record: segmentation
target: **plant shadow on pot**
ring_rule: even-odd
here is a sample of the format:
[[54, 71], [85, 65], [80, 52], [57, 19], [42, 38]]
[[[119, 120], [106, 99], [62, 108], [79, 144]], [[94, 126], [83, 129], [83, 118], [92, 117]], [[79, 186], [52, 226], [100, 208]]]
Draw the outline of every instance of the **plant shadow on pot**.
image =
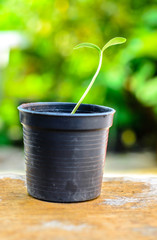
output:
[[114, 109], [102, 106], [87, 104], [82, 104], [75, 114], [70, 114], [70, 113], [75, 105], [74, 103], [59, 103], [52, 102], [48, 103], [29, 103], [20, 105], [18, 108], [20, 112], [20, 120], [23, 126], [24, 145], [26, 169], [27, 190], [30, 195], [38, 199], [47, 201], [67, 203], [84, 201], [96, 198], [100, 195], [103, 175], [103, 170], [106, 152], [109, 128], [112, 126], [113, 118], [115, 111]]

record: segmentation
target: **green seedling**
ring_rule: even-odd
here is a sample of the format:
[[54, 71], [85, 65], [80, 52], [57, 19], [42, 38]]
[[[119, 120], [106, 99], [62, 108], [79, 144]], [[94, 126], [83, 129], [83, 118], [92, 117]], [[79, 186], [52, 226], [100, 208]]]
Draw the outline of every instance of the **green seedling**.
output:
[[121, 44], [127, 41], [125, 40], [127, 39], [120, 37], [116, 37], [112, 39], [106, 43], [102, 49], [100, 49], [97, 45], [90, 43], [83, 43], [79, 44], [73, 48], [76, 49], [85, 47], [92, 48], [96, 49], [99, 53], [99, 62], [98, 67], [90, 83], [85, 91], [76, 105], [72, 111], [71, 114], [74, 114], [77, 110], [91, 88], [93, 84], [94, 83], [96, 78], [98, 75], [101, 68], [103, 56], [103, 52], [109, 47], [114, 45]]

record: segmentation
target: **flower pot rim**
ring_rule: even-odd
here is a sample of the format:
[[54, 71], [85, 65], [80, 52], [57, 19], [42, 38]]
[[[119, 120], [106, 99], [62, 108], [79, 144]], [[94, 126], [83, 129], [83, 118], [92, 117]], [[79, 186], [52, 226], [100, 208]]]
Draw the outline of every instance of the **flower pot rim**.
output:
[[81, 109], [81, 106], [86, 107], [94, 107], [98, 109], [99, 109], [100, 112], [94, 112], [94, 109], [92, 113], [79, 113], [71, 114], [71, 112], [67, 113], [63, 112], [53, 112], [41, 111], [43, 112], [36, 110], [30, 110], [29, 108], [33, 107], [50, 105], [54, 106], [55, 104], [57, 106], [62, 105], [67, 105], [71, 106], [71, 110], [72, 110], [76, 103], [70, 102], [32, 102], [28, 103], [24, 103], [17, 107], [20, 112], [23, 112], [38, 115], [43, 115], [56, 116], [62, 117], [60, 116], [69, 117], [80, 117], [105, 116], [110, 114], [114, 114], [116, 111], [112, 108], [105, 106], [93, 104], [81, 104], [80, 107]]

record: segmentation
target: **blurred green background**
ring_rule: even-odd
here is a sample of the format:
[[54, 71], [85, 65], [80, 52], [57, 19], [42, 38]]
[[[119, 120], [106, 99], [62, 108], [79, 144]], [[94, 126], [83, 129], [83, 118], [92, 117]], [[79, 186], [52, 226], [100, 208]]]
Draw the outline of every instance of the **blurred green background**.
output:
[[0, 0], [0, 145], [7, 145], [11, 144], [18, 145], [22, 143], [22, 130], [19, 121], [17, 106], [23, 102], [46, 101], [52, 101], [77, 102], [88, 85], [98, 65], [98, 53], [92, 49], [88, 49], [72, 50], [75, 45], [82, 42], [92, 42], [102, 47], [109, 39], [118, 36], [128, 38], [125, 44], [113, 47], [106, 50], [101, 71], [93, 87], [83, 102], [87, 103], [105, 105], [115, 108], [116, 112], [113, 126], [110, 132], [109, 149], [113, 151], [139, 151], [144, 149], [156, 151], [157, 147], [157, 31], [157, 1], [147, 0], [140, 1], [134, 0], [121, 0], [117, 1], [111, 0], [61, 0], [63, 1], [55, 0], [25, 0], [21, 1], [17, 0]]

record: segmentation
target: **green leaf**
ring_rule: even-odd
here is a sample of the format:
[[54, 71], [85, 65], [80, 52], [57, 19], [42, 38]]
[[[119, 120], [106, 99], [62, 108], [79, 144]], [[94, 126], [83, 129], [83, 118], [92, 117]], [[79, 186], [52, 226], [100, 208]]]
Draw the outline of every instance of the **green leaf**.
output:
[[105, 50], [109, 47], [114, 45], [121, 44], [127, 41], [126, 40], [126, 39], [122, 37], [116, 37], [112, 39], [106, 43], [102, 49], [102, 52]]
[[100, 53], [101, 51], [101, 50], [97, 45], [90, 43], [81, 43], [77, 45], [73, 48], [76, 49], [85, 47], [97, 49]]

